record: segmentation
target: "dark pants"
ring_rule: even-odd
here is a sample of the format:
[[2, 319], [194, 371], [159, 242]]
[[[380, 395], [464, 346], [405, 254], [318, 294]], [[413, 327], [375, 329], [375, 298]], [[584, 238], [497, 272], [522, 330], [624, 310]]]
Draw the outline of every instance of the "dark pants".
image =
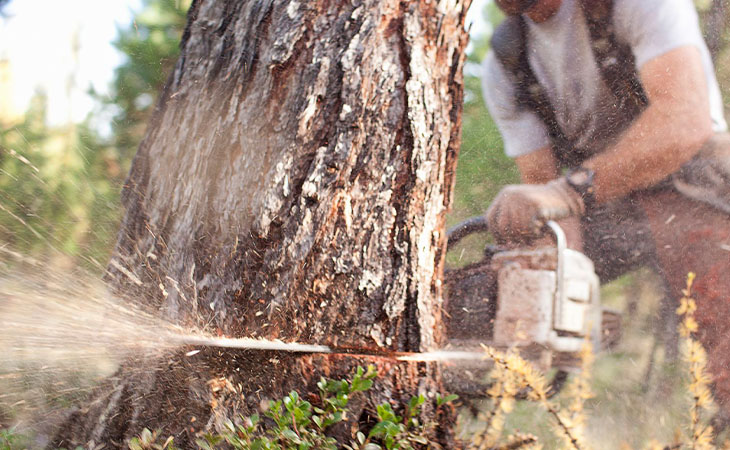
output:
[[708, 368], [713, 377], [715, 397], [725, 413], [730, 416], [730, 215], [712, 206], [687, 198], [668, 186], [634, 194], [627, 198], [592, 211], [583, 220], [584, 253], [593, 260], [602, 282], [609, 281], [634, 268], [648, 266], [655, 268], [664, 280], [671, 298], [679, 299], [685, 286], [688, 272], [694, 272], [696, 276], [691, 295], [697, 302], [696, 318], [699, 324], [698, 336], [708, 353]]

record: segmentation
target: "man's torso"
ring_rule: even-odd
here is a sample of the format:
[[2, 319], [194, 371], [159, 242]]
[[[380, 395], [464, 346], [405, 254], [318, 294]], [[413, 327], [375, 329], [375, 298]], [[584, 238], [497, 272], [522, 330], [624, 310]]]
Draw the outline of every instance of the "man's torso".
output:
[[[591, 46], [591, 38], [579, 0], [563, 0], [563, 4], [555, 16], [538, 25], [527, 18], [527, 53], [530, 66], [551, 104], [558, 124], [567, 138], [589, 154], [599, 152], [614, 141], [627, 126], [632, 118], [607, 86], [597, 65]], [[714, 127], [718, 132], [727, 128], [722, 113], [722, 103], [708, 50], [699, 33], [695, 11], [689, 0], [615, 0], [612, 25], [617, 40], [632, 47], [638, 68], [649, 59], [679, 45], [695, 45], [701, 52], [709, 93]], [[495, 119], [505, 138], [506, 150], [512, 157], [539, 149], [533, 147], [545, 140], [545, 130], [535, 130], [535, 120], [523, 120], [525, 113], [513, 114], [510, 108], [520, 108], [509, 104], [510, 88], [503, 86], [509, 79], [500, 63], [492, 55], [485, 63], [485, 96]], [[529, 133], [542, 133], [542, 135], [529, 136]]]

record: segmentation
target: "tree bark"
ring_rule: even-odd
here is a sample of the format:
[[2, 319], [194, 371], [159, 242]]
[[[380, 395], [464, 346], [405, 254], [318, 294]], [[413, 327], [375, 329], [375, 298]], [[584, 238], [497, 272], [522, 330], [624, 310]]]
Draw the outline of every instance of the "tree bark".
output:
[[[181, 44], [181, 56], [167, 84], [134, 162], [122, 196], [126, 212], [106, 279], [131, 301], [153, 308], [175, 323], [233, 337], [263, 337], [372, 351], [422, 351], [443, 345], [441, 270], [445, 253], [444, 216], [450, 206], [460, 135], [463, 68], [467, 38], [463, 23], [470, 0], [367, 0], [347, 2], [278, 0], [202, 0], [193, 2]], [[76, 412], [56, 441], [60, 445], [121, 444], [144, 428], [161, 428], [185, 448], [199, 431], [219, 427], [223, 418], [256, 412], [261, 402], [295, 389], [309, 389], [321, 374], [341, 378], [359, 364], [376, 364], [382, 376], [354, 419], [366, 423], [374, 403], [440, 389], [440, 368], [433, 363], [399, 363], [388, 357], [302, 356], [207, 349], [192, 358], [172, 354], [146, 372], [131, 361], [87, 409]], [[210, 387], [214, 378], [234, 386], [223, 400]], [[451, 438], [448, 416], [433, 437], [448, 445]], [[424, 413], [435, 418], [432, 405]]]

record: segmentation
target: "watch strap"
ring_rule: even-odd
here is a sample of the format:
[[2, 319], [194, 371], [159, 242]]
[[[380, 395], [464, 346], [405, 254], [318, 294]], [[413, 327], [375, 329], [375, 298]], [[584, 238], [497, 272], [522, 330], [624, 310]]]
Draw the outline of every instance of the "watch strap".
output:
[[586, 209], [592, 209], [595, 205], [595, 192], [594, 183], [595, 173], [593, 170], [583, 167], [579, 167], [570, 169], [566, 172], [565, 177], [567, 184], [576, 192], [580, 195], [583, 200]]

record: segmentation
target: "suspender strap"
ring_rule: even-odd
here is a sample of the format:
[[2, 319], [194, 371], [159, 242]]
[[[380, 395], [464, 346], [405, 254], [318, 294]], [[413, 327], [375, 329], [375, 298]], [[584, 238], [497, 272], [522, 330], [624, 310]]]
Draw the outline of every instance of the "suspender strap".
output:
[[496, 57], [511, 76], [515, 91], [515, 99], [517, 107], [535, 112], [546, 127], [554, 147], [561, 148], [572, 148], [572, 143], [564, 134], [557, 121], [555, 112], [543, 88], [539, 83], [529, 64], [527, 56], [527, 25], [522, 15], [509, 16], [497, 27], [491, 39], [491, 45]]
[[603, 79], [619, 103], [622, 110], [633, 117], [637, 116], [648, 104], [648, 100], [636, 70], [633, 52], [629, 46], [617, 40], [612, 20], [613, 0], [582, 0], [581, 4], [591, 38], [591, 47]]

